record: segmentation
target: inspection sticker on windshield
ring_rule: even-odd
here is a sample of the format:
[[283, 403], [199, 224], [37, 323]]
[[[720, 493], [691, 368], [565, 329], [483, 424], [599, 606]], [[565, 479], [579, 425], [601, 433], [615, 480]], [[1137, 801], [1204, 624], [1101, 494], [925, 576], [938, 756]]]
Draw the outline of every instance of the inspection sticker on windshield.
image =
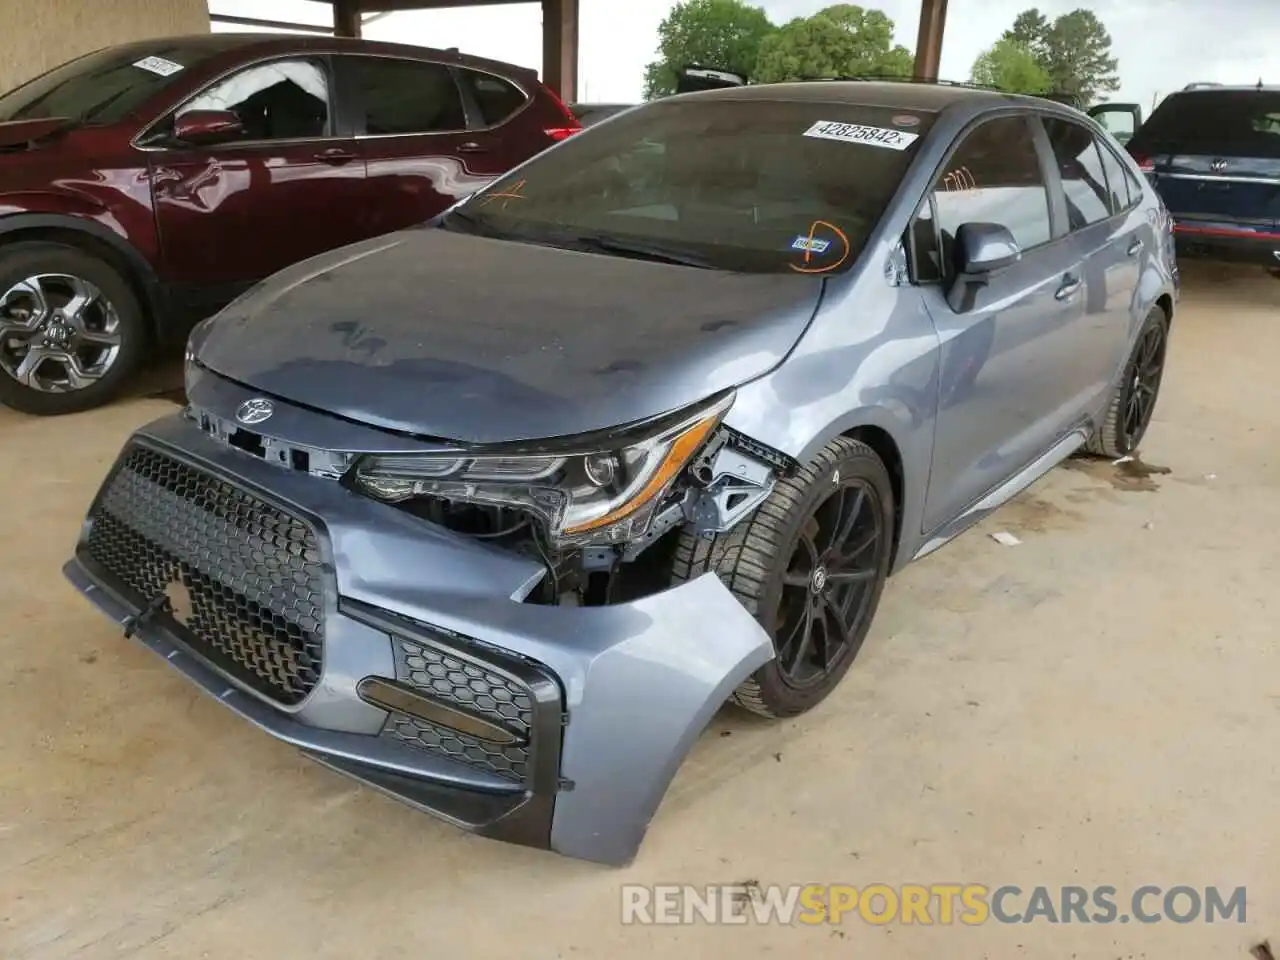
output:
[[168, 77], [184, 69], [182, 65], [159, 56], [149, 56], [134, 62], [132, 65], [163, 77]]
[[791, 249], [799, 251], [811, 252], [817, 254], [825, 253], [830, 246], [830, 241], [811, 237], [807, 235], [799, 235], [793, 241], [791, 245]]
[[918, 138], [918, 134], [893, 129], [831, 121], [818, 121], [803, 134], [807, 137], [863, 144], [901, 151], [906, 149]]

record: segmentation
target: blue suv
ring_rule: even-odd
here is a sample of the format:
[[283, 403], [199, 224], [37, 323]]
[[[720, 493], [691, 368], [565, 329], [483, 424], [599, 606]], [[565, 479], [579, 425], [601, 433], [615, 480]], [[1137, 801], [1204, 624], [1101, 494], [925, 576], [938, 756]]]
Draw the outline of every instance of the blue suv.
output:
[[1280, 276], [1280, 87], [1259, 85], [1252, 87], [1205, 87], [1182, 90], [1167, 97], [1126, 145], [1174, 216], [1178, 255], [1267, 265]]

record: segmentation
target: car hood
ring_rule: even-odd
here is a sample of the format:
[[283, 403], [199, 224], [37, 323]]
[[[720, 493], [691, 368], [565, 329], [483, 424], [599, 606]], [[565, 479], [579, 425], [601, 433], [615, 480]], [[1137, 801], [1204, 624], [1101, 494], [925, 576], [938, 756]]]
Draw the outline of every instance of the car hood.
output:
[[35, 142], [52, 134], [71, 123], [68, 118], [44, 118], [35, 119], [0, 122], [0, 147], [11, 147]]
[[196, 330], [189, 345], [201, 366], [262, 393], [384, 429], [440, 439], [480, 444], [555, 438], [620, 426], [672, 411], [769, 372], [791, 350], [815, 313], [822, 281], [801, 275], [738, 274], [506, 241], [422, 228], [367, 241], [289, 267], [250, 291]]

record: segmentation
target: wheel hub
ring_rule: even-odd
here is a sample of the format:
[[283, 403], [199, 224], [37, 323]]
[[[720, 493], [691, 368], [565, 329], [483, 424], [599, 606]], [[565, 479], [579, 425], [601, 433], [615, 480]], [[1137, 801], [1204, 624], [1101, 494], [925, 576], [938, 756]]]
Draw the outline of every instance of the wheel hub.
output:
[[828, 574], [827, 570], [825, 566], [818, 566], [813, 571], [810, 582], [810, 589], [812, 593], [816, 595], [821, 594], [827, 584]]
[[45, 344], [52, 347], [65, 347], [71, 339], [73, 330], [59, 317], [55, 317], [45, 328]]

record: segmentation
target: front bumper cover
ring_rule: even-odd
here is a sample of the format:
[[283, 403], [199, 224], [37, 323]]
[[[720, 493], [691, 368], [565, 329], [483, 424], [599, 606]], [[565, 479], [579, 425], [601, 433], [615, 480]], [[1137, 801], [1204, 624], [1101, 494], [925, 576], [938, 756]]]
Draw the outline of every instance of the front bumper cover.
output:
[[[212, 440], [180, 413], [144, 426], [125, 450], [141, 446], [179, 460], [304, 519], [320, 534], [327, 585], [324, 666], [318, 685], [299, 703], [283, 707], [245, 687], [191, 645], [167, 615], [142, 620], [132, 634], [208, 694], [274, 737], [293, 744], [321, 763], [465, 829], [498, 839], [549, 849], [574, 857], [618, 866], [633, 859], [665, 791], [691, 745], [737, 685], [774, 656], [770, 637], [713, 574], [627, 604], [582, 609], [519, 603], [538, 565], [439, 528], [350, 492], [335, 482], [289, 470]], [[530, 694], [531, 751], [527, 775], [518, 782], [385, 736], [389, 714], [358, 697], [355, 686], [365, 677], [395, 678], [398, 643], [420, 643], [517, 680]], [[70, 582], [114, 622], [130, 625], [145, 603], [114, 580], [85, 550], [92, 523], [87, 520], [76, 556], [63, 569]], [[294, 409], [294, 417], [319, 416]]]

